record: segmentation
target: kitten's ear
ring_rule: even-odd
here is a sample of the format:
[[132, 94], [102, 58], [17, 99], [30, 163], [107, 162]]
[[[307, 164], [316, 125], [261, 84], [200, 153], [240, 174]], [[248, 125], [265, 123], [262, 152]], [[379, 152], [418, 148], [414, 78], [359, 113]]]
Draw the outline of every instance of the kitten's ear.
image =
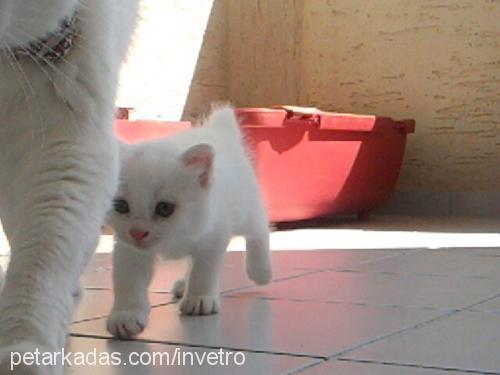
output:
[[182, 154], [181, 159], [183, 163], [186, 167], [192, 168], [197, 171], [199, 171], [199, 175], [198, 179], [201, 187], [207, 190], [210, 184], [212, 171], [212, 167], [214, 158], [214, 150], [212, 146], [206, 143], [202, 143], [191, 147], [186, 151]]

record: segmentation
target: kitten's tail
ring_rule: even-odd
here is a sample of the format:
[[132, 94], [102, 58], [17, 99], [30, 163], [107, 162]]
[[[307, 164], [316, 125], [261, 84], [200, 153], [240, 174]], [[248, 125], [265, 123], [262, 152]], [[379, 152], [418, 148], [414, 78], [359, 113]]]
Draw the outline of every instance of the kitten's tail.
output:
[[234, 108], [230, 106], [222, 106], [214, 109], [209, 116], [206, 121], [204, 125], [217, 131], [219, 136], [226, 135], [232, 139], [242, 139], [242, 135], [239, 122], [238, 121], [234, 111]]

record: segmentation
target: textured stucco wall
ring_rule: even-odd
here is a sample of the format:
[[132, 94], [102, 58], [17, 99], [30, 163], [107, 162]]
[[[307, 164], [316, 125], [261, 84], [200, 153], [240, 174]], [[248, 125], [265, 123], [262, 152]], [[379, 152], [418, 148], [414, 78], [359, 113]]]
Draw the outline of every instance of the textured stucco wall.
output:
[[[174, 99], [190, 84], [181, 83], [174, 66], [161, 91], [137, 95], [144, 98], [136, 107], [150, 108], [145, 113], [158, 113], [165, 118], [174, 113], [189, 118], [196, 116], [210, 101], [229, 98], [238, 106], [265, 105], [291, 103], [344, 112], [372, 113], [400, 118], [411, 117], [417, 119], [417, 133], [410, 136], [399, 186], [401, 190], [473, 191], [499, 191], [500, 184], [500, 0], [215, 0], [191, 86], [185, 108], [168, 111], [160, 108], [158, 95], [172, 107], [178, 107], [182, 101]], [[206, 4], [208, 0], [163, 0], [161, 6], [166, 13], [179, 12], [185, 16], [176, 31], [168, 34], [156, 45], [166, 44], [166, 49], [145, 55], [152, 59], [172, 59], [171, 44], [181, 49], [200, 42], [199, 24], [205, 17], [193, 3]], [[197, 28], [195, 32], [186, 31], [189, 18]], [[149, 73], [144, 82], [154, 81], [155, 74]], [[144, 73], [136, 69], [134, 82]], [[198, 16], [188, 14], [198, 9]], [[176, 44], [175, 40], [180, 37], [185, 38]]]
[[287, 102], [337, 111], [380, 114], [401, 118], [411, 117], [417, 119], [417, 133], [410, 137], [399, 188], [420, 190], [498, 190], [500, 186], [500, 29], [500, 0], [437, 0], [415, 1], [387, 0], [282, 0], [250, 1], [229, 1], [228, 11], [229, 67], [229, 95], [239, 105], [264, 105]]

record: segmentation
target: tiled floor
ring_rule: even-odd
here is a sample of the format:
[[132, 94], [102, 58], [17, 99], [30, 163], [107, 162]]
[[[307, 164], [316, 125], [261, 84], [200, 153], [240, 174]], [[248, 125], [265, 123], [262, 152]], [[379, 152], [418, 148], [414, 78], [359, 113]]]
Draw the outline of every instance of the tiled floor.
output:
[[[361, 243], [362, 237], [378, 232], [388, 244], [391, 230], [399, 232], [389, 247], [385, 248], [372, 242], [372, 248], [295, 251], [277, 251], [273, 254], [275, 277], [270, 285], [258, 288], [245, 278], [244, 252], [229, 252], [226, 257], [222, 280], [223, 297], [221, 313], [206, 317], [181, 317], [168, 292], [173, 281], [182, 275], [184, 268], [182, 263], [163, 264], [158, 271], [151, 289], [153, 308], [149, 326], [136, 341], [120, 341], [111, 339], [105, 328], [105, 317], [112, 305], [110, 254], [97, 254], [82, 277], [86, 290], [77, 310], [68, 349], [75, 352], [118, 353], [126, 363], [132, 353], [144, 355], [146, 359], [159, 353], [174, 362], [175, 353], [185, 355], [189, 362], [182, 366], [174, 365], [136, 366], [131, 365], [86, 367], [75, 365], [67, 370], [68, 374], [130, 375], [141, 374], [315, 374], [394, 375], [398, 374], [435, 375], [476, 373], [500, 374], [500, 247], [491, 246], [497, 239], [500, 221], [465, 220], [455, 225], [435, 219], [391, 222], [391, 218], [363, 223], [338, 224], [337, 230], [356, 227], [352, 242]], [[489, 234], [487, 241], [471, 247], [472, 236], [466, 239], [467, 247], [459, 247], [456, 243], [444, 248], [428, 245], [435, 249], [397, 245], [399, 239], [422, 233]], [[243, 353], [246, 362], [239, 367], [236, 363], [199, 366], [190, 360], [221, 351], [225, 354], [238, 351]], [[337, 231], [321, 233], [322, 238], [334, 242]], [[295, 236], [296, 232], [280, 232], [279, 237]]]

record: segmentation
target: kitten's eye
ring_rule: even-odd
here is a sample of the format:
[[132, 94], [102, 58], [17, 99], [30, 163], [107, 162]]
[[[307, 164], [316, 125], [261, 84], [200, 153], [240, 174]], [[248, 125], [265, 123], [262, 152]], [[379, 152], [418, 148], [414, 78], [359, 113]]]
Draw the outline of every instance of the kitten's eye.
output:
[[162, 201], [157, 204], [155, 208], [155, 215], [164, 218], [166, 218], [170, 216], [174, 213], [176, 207], [174, 203], [166, 202]]
[[126, 214], [130, 212], [130, 209], [127, 201], [123, 199], [115, 199], [113, 202], [113, 208], [117, 213], [122, 214]]

